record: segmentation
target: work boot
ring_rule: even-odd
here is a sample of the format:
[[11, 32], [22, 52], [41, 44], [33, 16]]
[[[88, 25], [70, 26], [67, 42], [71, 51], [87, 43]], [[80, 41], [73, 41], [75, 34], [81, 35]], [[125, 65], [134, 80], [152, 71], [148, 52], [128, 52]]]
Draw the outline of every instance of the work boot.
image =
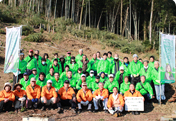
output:
[[79, 115], [82, 111], [80, 108], [78, 111], [78, 113]]
[[58, 107], [57, 113], [61, 113], [61, 109], [62, 108]]
[[176, 98], [171, 97], [168, 101], [169, 103], [174, 102], [176, 101]]

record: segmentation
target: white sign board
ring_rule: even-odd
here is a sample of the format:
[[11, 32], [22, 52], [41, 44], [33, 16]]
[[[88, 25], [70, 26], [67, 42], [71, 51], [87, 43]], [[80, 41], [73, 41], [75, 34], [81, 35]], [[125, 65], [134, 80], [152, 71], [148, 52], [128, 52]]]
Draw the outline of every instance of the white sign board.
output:
[[125, 111], [144, 111], [144, 104], [143, 97], [125, 97]]

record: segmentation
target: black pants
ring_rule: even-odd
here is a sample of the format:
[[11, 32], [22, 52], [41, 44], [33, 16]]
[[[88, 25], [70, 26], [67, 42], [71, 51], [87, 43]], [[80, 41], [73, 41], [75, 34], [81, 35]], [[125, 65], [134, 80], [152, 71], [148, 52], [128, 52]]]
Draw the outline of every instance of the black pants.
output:
[[1, 101], [0, 104], [0, 112], [2, 112], [4, 108], [5, 111], [11, 111], [12, 109], [12, 103], [14, 102], [10, 101], [7, 102], [5, 104], [4, 101]]
[[[13, 75], [13, 86], [12, 90], [14, 90], [14, 87], [16, 83], [17, 76]], [[18, 76], [18, 80], [17, 84], [19, 81], [19, 80], [23, 78], [23, 74], [19, 74]]]
[[136, 77], [132, 76], [132, 78], [131, 83], [134, 84], [135, 87], [137, 83], [140, 82], [140, 76]]
[[71, 100], [67, 99], [68, 100], [60, 100], [58, 103], [58, 107], [67, 106], [71, 106], [71, 108], [76, 109], [77, 105], [71, 98]]
[[16, 100], [15, 103], [15, 109], [21, 109], [21, 107], [25, 107], [26, 101], [26, 100], [23, 102], [22, 102], [18, 100]]
[[32, 102], [32, 100], [28, 100], [28, 105], [27, 106], [29, 109], [34, 108], [35, 108], [34, 106], [35, 104], [38, 108], [39, 105], [39, 101], [40, 102], [39, 100], [37, 103]]

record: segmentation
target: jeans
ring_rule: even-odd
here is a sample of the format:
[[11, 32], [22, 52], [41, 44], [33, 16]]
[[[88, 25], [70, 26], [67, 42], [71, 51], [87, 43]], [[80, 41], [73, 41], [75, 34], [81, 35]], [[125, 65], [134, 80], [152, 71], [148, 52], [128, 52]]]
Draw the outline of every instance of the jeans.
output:
[[[94, 104], [95, 110], [98, 110], [99, 107], [98, 106], [99, 102], [100, 101], [95, 98], [93, 98], [93, 102]], [[103, 100], [102, 101], [104, 107], [104, 110], [108, 110], [107, 106], [108, 98], [106, 98]]]
[[83, 102], [79, 102], [78, 105], [78, 109], [82, 109], [82, 105], [83, 106], [88, 106], [87, 110], [91, 110], [92, 105], [92, 101], [91, 101], [86, 105], [85, 102], [81, 103]]
[[161, 100], [165, 100], [166, 98], [164, 94], [165, 86], [163, 83], [161, 86], [161, 91], [160, 89], [160, 85], [154, 85], [156, 93], [156, 98], [159, 102], [160, 98], [160, 91], [161, 93]]
[[112, 110], [108, 109], [109, 113], [112, 114], [113, 114], [117, 111], [122, 112], [123, 110], [123, 106], [121, 111], [120, 108], [121, 107], [114, 107]]
[[19, 109], [23, 107], [25, 107], [26, 103], [26, 99], [25, 101], [21, 101], [17, 100], [15, 102], [15, 109]]

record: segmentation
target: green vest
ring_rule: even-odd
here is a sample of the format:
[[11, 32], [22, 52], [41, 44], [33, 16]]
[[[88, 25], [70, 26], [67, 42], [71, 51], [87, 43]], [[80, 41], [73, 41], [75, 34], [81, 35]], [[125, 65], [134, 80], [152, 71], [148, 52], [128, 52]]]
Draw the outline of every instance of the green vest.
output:
[[104, 88], [109, 90], [109, 92], [113, 92], [113, 88], [116, 87], [117, 87], [118, 91], [119, 89], [119, 85], [118, 81], [113, 80], [111, 83], [109, 79], [108, 81], [105, 82]]
[[22, 84], [22, 89], [25, 90], [26, 90], [26, 88], [29, 84], [30, 86], [30, 79], [27, 80], [29, 81], [25, 81], [23, 77], [20, 81], [21, 86]]
[[123, 94], [127, 91], [129, 90], [130, 82], [127, 83], [127, 85], [124, 81], [122, 84], [121, 82], [120, 88], [120, 92]]
[[40, 81], [38, 77], [36, 80], [36, 84], [40, 86], [40, 87], [44, 87], [46, 85], [47, 81], [47, 79], [45, 77], [43, 81]]

